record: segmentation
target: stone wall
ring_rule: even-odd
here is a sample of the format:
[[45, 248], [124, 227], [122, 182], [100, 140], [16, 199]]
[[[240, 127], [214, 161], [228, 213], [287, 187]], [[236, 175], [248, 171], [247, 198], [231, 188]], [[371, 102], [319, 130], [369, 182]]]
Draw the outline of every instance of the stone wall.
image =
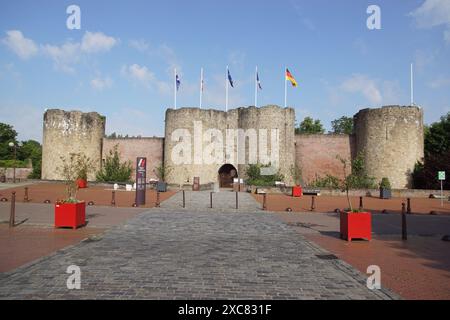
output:
[[[237, 169], [239, 177], [245, 177], [245, 172], [249, 159], [249, 148], [256, 148], [258, 153], [261, 147], [259, 144], [264, 140], [258, 135], [266, 133], [267, 141], [266, 146], [268, 155], [273, 150], [271, 141], [272, 129], [278, 129], [279, 143], [279, 165], [281, 173], [290, 181], [289, 169], [294, 163], [294, 131], [295, 113], [293, 109], [288, 108], [284, 109], [277, 106], [268, 106], [260, 108], [251, 107], [234, 109], [227, 112], [217, 110], [193, 108], [184, 108], [176, 110], [170, 109], [166, 110], [165, 143], [164, 149], [165, 159], [165, 164], [173, 168], [167, 182], [174, 184], [180, 184], [192, 183], [194, 177], [200, 177], [200, 184], [218, 181], [218, 171], [223, 164], [231, 164]], [[249, 129], [255, 129], [257, 140], [251, 140], [245, 136]], [[187, 150], [181, 150], [180, 146], [183, 141], [182, 134], [186, 142], [191, 144]], [[216, 161], [209, 162], [205, 160], [210, 154], [216, 157]], [[223, 147], [218, 149], [207, 149], [213, 144], [217, 144]], [[243, 148], [237, 148], [238, 142]], [[186, 161], [179, 161], [183, 157]], [[207, 131], [211, 128], [215, 131]], [[237, 160], [239, 156], [239, 165]]]
[[152, 178], [157, 180], [156, 169], [163, 161], [164, 138], [156, 137], [146, 137], [144, 138], [105, 138], [103, 141], [103, 146], [102, 159], [104, 160], [111, 150], [117, 145], [121, 161], [131, 161], [133, 169], [132, 174], [132, 179], [135, 180], [136, 160], [137, 157], [147, 157], [147, 180]]
[[417, 161], [422, 160], [424, 153], [423, 110], [417, 107], [386, 106], [378, 109], [365, 109], [358, 112], [354, 117], [354, 127], [356, 150], [358, 152], [362, 152], [364, 156], [367, 173], [371, 176], [375, 177], [377, 182], [380, 182], [383, 177], [388, 177], [393, 188], [399, 189], [411, 187], [411, 174]]
[[61, 157], [68, 158], [70, 153], [80, 153], [85, 155], [91, 159], [94, 163], [94, 171], [88, 175], [88, 180], [95, 180], [95, 173], [101, 168], [102, 145], [105, 129], [105, 117], [102, 116], [95, 112], [87, 113], [83, 113], [79, 111], [71, 111], [69, 112], [57, 109], [51, 109], [46, 111], [44, 115], [43, 128], [42, 163], [42, 179], [47, 180], [62, 180], [63, 178], [61, 174], [58, 170], [62, 165]]
[[344, 178], [342, 163], [335, 157], [338, 155], [344, 159], [351, 160], [354, 153], [354, 135], [348, 135], [320, 134], [304, 135], [297, 134], [295, 137], [295, 145], [296, 163], [302, 170], [303, 185], [308, 185], [314, 181], [319, 177], [323, 178], [328, 174], [340, 178]]

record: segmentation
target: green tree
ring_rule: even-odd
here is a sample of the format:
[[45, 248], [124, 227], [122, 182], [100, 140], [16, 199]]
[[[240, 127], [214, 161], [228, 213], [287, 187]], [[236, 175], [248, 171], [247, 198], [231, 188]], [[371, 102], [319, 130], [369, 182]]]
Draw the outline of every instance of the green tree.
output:
[[[417, 163], [412, 174], [413, 187], [419, 189], [440, 189], [440, 183], [437, 179], [437, 175], [438, 171], [443, 171], [450, 172], [450, 112], [440, 118], [440, 121], [434, 123], [424, 128], [425, 141], [424, 142], [425, 156], [422, 162]], [[447, 179], [443, 184], [444, 189], [449, 190], [450, 188], [450, 179]]]
[[29, 141], [24, 141], [22, 147], [18, 148], [17, 152], [17, 156], [19, 160], [26, 160], [31, 159], [33, 167], [33, 172], [29, 176], [29, 178], [34, 179], [40, 179], [41, 177], [42, 152], [42, 147], [40, 143], [34, 140], [27, 140]]
[[101, 170], [97, 174], [97, 180], [103, 182], [121, 182], [123, 183], [130, 182], [131, 178], [132, 169], [132, 165], [130, 161], [122, 162], [120, 160], [120, 155], [118, 151], [118, 145], [115, 145], [113, 149], [109, 151], [109, 155], [106, 157], [105, 162]]
[[17, 133], [13, 128], [12, 126], [4, 123], [0, 123], [0, 160], [8, 160], [13, 158], [12, 151], [8, 144], [11, 142], [17, 143], [16, 136], [17, 138]]
[[331, 122], [332, 127], [333, 131], [331, 131], [335, 134], [352, 134], [353, 130], [353, 118], [344, 116]]
[[446, 115], [441, 117], [439, 122], [435, 122], [425, 129], [425, 155], [434, 155], [443, 154], [450, 149], [450, 111]]
[[305, 117], [305, 119], [300, 123], [299, 127], [295, 129], [295, 133], [298, 134], [322, 134], [326, 131], [325, 130], [319, 119], [315, 120], [310, 117]]

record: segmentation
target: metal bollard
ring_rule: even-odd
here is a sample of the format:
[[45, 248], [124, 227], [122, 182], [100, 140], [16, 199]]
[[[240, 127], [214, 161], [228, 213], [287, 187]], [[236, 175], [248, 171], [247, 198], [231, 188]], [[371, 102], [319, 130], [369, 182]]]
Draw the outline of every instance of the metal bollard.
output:
[[312, 199], [311, 204], [311, 211], [314, 211], [315, 209], [315, 196], [312, 196], [311, 201]]
[[15, 202], [16, 192], [12, 192], [11, 204], [10, 215], [9, 227], [14, 227], [15, 223]]
[[112, 191], [112, 196], [111, 205], [114, 206], [116, 205], [115, 196], [115, 191]]
[[210, 192], [210, 207], [212, 210], [213, 206], [213, 192]]
[[158, 207], [160, 207], [160, 193], [161, 192], [157, 191], [156, 198], [156, 202], [155, 206]]
[[361, 195], [359, 198], [359, 209], [362, 210], [363, 208], [363, 198]]
[[183, 208], [185, 208], [185, 190], [182, 191], [183, 197]]
[[24, 202], [29, 202], [28, 189], [28, 187], [25, 187], [24, 190], [25, 190], [24, 197]]
[[238, 192], [236, 192], [236, 209], [238, 209]]
[[267, 195], [268, 194], [264, 193], [263, 198], [263, 210], [267, 210]]
[[405, 203], [402, 203], [402, 240], [407, 240], [407, 228], [405, 207]]
[[407, 211], [406, 209], [407, 214], [411, 214], [411, 199], [409, 198], [407, 198]]

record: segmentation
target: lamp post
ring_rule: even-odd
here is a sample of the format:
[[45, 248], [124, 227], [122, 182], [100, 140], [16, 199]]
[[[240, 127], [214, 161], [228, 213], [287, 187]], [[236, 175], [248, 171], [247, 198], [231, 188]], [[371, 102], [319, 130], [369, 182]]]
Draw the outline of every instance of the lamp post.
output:
[[7, 145], [9, 145], [9, 147], [13, 148], [14, 153], [13, 164], [13, 183], [16, 183], [16, 165], [17, 151], [17, 147], [20, 146], [18, 147], [22, 146], [22, 143], [20, 141], [18, 145], [17, 146], [14, 142], [11, 142]]

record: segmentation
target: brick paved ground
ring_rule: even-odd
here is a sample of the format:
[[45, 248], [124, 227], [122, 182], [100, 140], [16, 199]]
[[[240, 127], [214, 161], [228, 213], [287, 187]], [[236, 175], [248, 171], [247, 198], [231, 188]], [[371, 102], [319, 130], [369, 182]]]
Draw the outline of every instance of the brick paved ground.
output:
[[372, 215], [373, 240], [369, 242], [365, 241], [357, 241], [349, 242], [339, 239], [339, 220], [337, 214], [327, 213], [277, 213], [275, 215], [309, 240], [333, 253], [362, 272], [366, 272], [368, 265], [378, 265], [381, 269], [381, 283], [406, 299], [450, 299], [450, 242], [442, 241], [443, 235], [450, 234], [450, 216], [435, 216], [407, 215], [408, 235], [408, 241], [401, 241], [401, 221], [399, 215], [392, 215], [376, 214]]
[[[6, 197], [10, 201], [12, 192], [16, 191], [16, 202], [24, 202], [25, 187], [28, 187], [28, 192], [30, 203], [38, 203], [42, 204], [46, 199], [53, 203], [66, 197], [65, 186], [63, 183], [38, 182], [29, 185], [23, 184], [18, 185], [10, 184], [6, 184], [7, 188], [0, 189], [0, 198]], [[77, 199], [87, 201], [85, 202], [93, 201], [95, 205], [104, 206], [110, 206], [111, 202], [113, 189], [112, 186], [108, 187], [102, 186], [90, 185], [88, 188], [80, 189], [77, 194]], [[132, 205], [135, 201], [135, 191], [125, 191], [123, 188], [115, 192], [116, 207], [132, 207]], [[146, 204], [142, 207], [154, 207], [156, 200], [156, 191], [149, 189], [146, 192]], [[160, 201], [164, 201], [170, 197], [176, 192], [172, 191], [169, 191], [164, 193], [160, 193]]]
[[[179, 194], [164, 203], [162, 208], [156, 208], [140, 214], [123, 225], [109, 230], [97, 241], [86, 241], [57, 253], [34, 264], [0, 275], [0, 298], [14, 299], [103, 298], [126, 299], [135, 298], [158, 299], [246, 298], [253, 299], [383, 299], [395, 297], [384, 290], [371, 291], [365, 287], [365, 279], [359, 272], [340, 260], [322, 260], [317, 255], [327, 253], [311, 243], [273, 215], [253, 209], [251, 214], [245, 209], [259, 206], [249, 194], [240, 194], [241, 210], [231, 209], [234, 194], [222, 192], [215, 195], [217, 203], [227, 204], [228, 208], [212, 211], [205, 206], [204, 199], [209, 200], [209, 193], [187, 193], [190, 200], [186, 209], [179, 208]], [[82, 290], [67, 290], [65, 268], [73, 264], [81, 267]]]
[[[282, 194], [269, 194], [267, 197], [268, 210], [275, 211], [285, 211], [289, 206], [295, 212], [305, 212], [310, 211], [311, 205], [311, 200], [312, 196], [305, 196], [298, 198]], [[387, 210], [388, 214], [401, 213], [401, 206], [402, 202], [406, 202], [406, 198], [381, 199], [374, 197], [363, 197], [363, 203], [364, 209], [374, 213], [381, 213], [382, 210]], [[450, 201], [446, 200], [443, 202], [444, 206], [442, 208], [440, 199], [416, 198], [411, 198], [411, 204], [412, 212], [418, 214], [424, 214], [428, 215], [431, 211], [435, 211], [440, 215], [450, 215]], [[348, 208], [347, 200], [345, 196], [319, 196], [315, 198], [315, 212], [332, 212], [337, 208], [341, 209]], [[359, 205], [359, 197], [351, 197], [352, 204], [356, 209]], [[263, 195], [253, 195], [262, 206], [263, 199]]]

